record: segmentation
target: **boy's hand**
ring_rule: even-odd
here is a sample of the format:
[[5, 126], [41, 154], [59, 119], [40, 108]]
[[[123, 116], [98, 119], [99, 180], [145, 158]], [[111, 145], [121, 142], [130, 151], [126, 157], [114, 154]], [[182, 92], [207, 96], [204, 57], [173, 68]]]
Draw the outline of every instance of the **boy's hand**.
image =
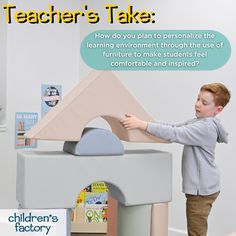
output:
[[146, 130], [147, 128], [147, 122], [139, 119], [136, 117], [130, 114], [126, 114], [124, 118], [120, 120], [121, 123], [127, 130], [136, 129]]

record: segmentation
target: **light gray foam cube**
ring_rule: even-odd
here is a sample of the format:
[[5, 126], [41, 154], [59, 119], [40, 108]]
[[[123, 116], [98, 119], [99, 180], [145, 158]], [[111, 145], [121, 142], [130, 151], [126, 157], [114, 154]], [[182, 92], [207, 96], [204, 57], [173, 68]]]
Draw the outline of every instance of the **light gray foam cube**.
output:
[[103, 181], [107, 183], [111, 195], [120, 202], [127, 206], [149, 204], [171, 201], [172, 189], [172, 158], [170, 153], [153, 150], [132, 150], [124, 152], [126, 154], [119, 156], [76, 156], [61, 152], [49, 152], [37, 151], [19, 152], [17, 156], [17, 199], [20, 205], [24, 208], [71, 208], [75, 207], [76, 200], [81, 190], [94, 182]]
[[152, 205], [147, 205], [129, 206], [125, 206], [121, 203], [119, 203], [118, 208], [118, 236], [150, 236], [151, 234], [151, 219]]

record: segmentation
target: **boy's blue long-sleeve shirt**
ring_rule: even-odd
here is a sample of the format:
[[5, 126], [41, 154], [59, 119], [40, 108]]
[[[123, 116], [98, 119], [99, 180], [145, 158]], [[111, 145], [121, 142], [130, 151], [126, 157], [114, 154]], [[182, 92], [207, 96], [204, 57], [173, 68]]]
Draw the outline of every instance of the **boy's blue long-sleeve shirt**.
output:
[[154, 135], [171, 142], [179, 143], [184, 145], [182, 160], [183, 193], [198, 195], [209, 195], [221, 190], [220, 189], [220, 173], [215, 161], [215, 148], [217, 142], [223, 143], [227, 143], [227, 138], [228, 134], [218, 119], [214, 117], [209, 117], [205, 118], [196, 118], [181, 124], [169, 124], [158, 121], [154, 123], [148, 123], [147, 130], [150, 134]]

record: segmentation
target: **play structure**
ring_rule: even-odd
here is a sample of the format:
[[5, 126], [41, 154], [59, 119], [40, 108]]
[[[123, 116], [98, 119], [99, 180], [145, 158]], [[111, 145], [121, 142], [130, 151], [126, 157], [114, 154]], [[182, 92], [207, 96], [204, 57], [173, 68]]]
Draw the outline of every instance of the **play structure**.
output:
[[65, 97], [61, 102], [35, 125], [26, 135], [28, 138], [48, 140], [79, 141], [82, 133], [84, 129], [89, 122], [97, 117], [100, 117], [107, 121], [111, 128], [113, 133], [117, 135], [121, 141], [122, 140], [132, 142], [165, 142], [165, 141], [148, 134], [139, 130], [128, 131], [120, 124], [120, 120], [127, 113], [135, 114], [143, 120], [154, 121], [154, 119], [150, 116], [113, 73], [108, 71], [101, 72], [93, 71], [84, 79], [69, 93]]
[[[132, 142], [166, 142], [139, 130], [126, 131], [119, 121], [127, 113], [131, 113], [145, 120], [153, 121], [153, 120], [113, 73], [108, 71], [102, 72], [95, 72], [91, 73], [83, 80], [52, 110], [46, 115], [25, 135], [29, 138], [48, 140], [65, 140], [63, 151], [58, 152], [32, 151], [18, 153], [17, 164], [17, 197], [20, 207], [31, 209], [48, 209], [52, 208], [69, 209], [74, 208], [77, 197], [82, 189], [94, 182], [102, 181], [107, 184], [110, 196], [118, 201], [118, 221], [114, 222], [115, 217], [110, 213], [108, 220], [108, 236], [128, 236], [132, 235], [139, 236], [168, 236], [168, 204], [171, 200], [172, 186], [172, 158], [170, 153], [153, 150], [124, 150], [121, 140]], [[97, 117], [101, 117], [107, 121], [112, 131], [97, 128], [85, 127], [88, 123]], [[70, 221], [68, 213], [68, 235], [70, 235]], [[115, 232], [112, 228], [116, 223], [119, 231]]]

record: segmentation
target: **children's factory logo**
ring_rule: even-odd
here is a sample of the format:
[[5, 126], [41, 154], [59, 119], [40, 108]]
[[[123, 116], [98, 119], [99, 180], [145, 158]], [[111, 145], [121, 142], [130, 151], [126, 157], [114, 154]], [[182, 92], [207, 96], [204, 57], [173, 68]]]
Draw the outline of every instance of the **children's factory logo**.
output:
[[18, 233], [29, 233], [29, 235], [31, 235], [30, 233], [42, 233], [39, 235], [48, 235], [53, 227], [53, 225], [59, 221], [59, 219], [57, 215], [50, 214], [48, 215], [35, 215], [31, 212], [27, 213], [22, 213], [18, 214], [15, 212], [16, 213], [10, 215], [8, 218], [8, 222], [14, 224], [15, 232]]

